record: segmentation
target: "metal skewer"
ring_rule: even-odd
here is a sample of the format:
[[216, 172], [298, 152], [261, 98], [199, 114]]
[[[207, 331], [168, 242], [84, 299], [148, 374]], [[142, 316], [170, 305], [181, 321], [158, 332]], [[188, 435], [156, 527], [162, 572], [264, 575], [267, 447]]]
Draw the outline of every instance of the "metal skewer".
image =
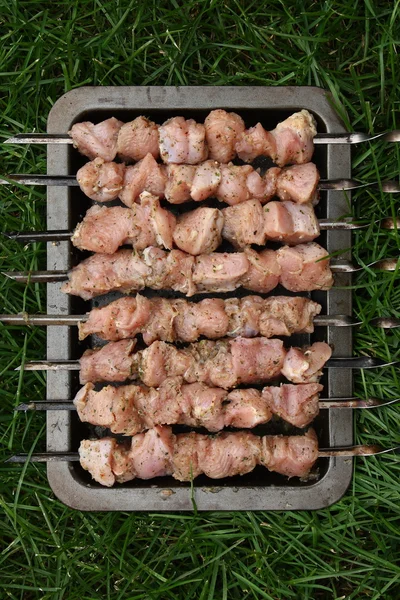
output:
[[[0, 322], [10, 325], [45, 326], [73, 326], [88, 320], [88, 315], [44, 315], [46, 314], [29, 315], [25, 313], [0, 315]], [[357, 321], [346, 315], [316, 315], [313, 320], [314, 325], [326, 327], [328, 326], [349, 327], [358, 326], [365, 323], [362, 321]], [[400, 327], [400, 319], [392, 317], [375, 317], [368, 321], [368, 325], [385, 329], [390, 329]]]
[[[355, 357], [331, 358], [325, 363], [324, 368], [369, 369], [373, 368], [386, 367], [400, 364], [400, 360], [390, 361], [388, 362], [376, 357], [361, 356], [363, 357]], [[23, 366], [19, 366], [14, 370], [18, 371], [22, 370], [27, 371], [71, 371], [80, 370], [80, 360], [38, 360], [25, 362]]]
[[[381, 407], [385, 407], [399, 402], [400, 398], [389, 400], [384, 400], [372, 397], [364, 400], [356, 397], [349, 398], [331, 398], [327, 399], [323, 398], [319, 398], [319, 409], [334, 409], [338, 408], [342, 409], [346, 408], [357, 409], [371, 409]], [[22, 403], [13, 409], [16, 411], [40, 411], [61, 410], [76, 411], [76, 407], [72, 401], [60, 400], [51, 400], [47, 401], [38, 401], [27, 403]]]
[[[372, 141], [380, 139], [382, 141], [395, 143], [400, 141], [400, 129], [376, 134], [370, 134], [357, 132], [349, 133], [324, 133], [318, 134], [314, 137], [313, 142], [318, 145], [331, 144], [356, 144], [368, 141]], [[2, 143], [9, 144], [73, 144], [72, 138], [67, 134], [27, 133], [29, 134], [17, 134], [7, 139]]]
[[[33, 271], [29, 273], [15, 271], [7, 272], [3, 271], [1, 274], [19, 283], [41, 283], [62, 282], [68, 280], [68, 271], [55, 271], [49, 270], [47, 271]], [[333, 273], [350, 273], [364, 270], [365, 267], [353, 264], [349, 261], [345, 260], [339, 260], [332, 262], [330, 267]], [[395, 271], [399, 262], [399, 258], [390, 258], [388, 259], [382, 259], [366, 265], [367, 268], [373, 268], [374, 270]]]
[[[384, 229], [390, 230], [395, 229], [400, 229], [400, 218], [394, 219], [390, 217], [386, 217], [378, 220], [361, 223], [353, 220], [335, 221], [327, 219], [319, 219], [319, 225], [321, 230], [355, 230], [367, 228], [374, 224], [378, 224]], [[60, 230], [57, 231], [9, 232], [2, 232], [2, 235], [9, 239], [17, 241], [21, 243], [46, 242], [58, 242], [70, 240], [74, 231]]]
[[[397, 454], [400, 452], [400, 446], [389, 448], [384, 448], [378, 445], [355, 445], [357, 446], [330, 448], [319, 448], [318, 455], [319, 458], [341, 457], [346, 457], [350, 458], [358, 456], [367, 456], [378, 455], [393, 452]], [[65, 452], [61, 453], [53, 452], [46, 453], [22, 454], [17, 454], [10, 457], [4, 462], [11, 463], [24, 463], [28, 461], [33, 462], [79, 462], [79, 454], [76, 452]]]
[[[61, 176], [40, 174], [9, 174], [0, 179], [0, 185], [6, 185], [12, 183], [26, 185], [59, 186], [80, 187], [74, 175]], [[348, 191], [363, 188], [372, 188], [380, 190], [387, 193], [400, 193], [400, 185], [395, 181], [390, 180], [381, 182], [360, 182], [354, 179], [335, 179], [333, 180], [320, 180], [318, 186], [318, 190], [322, 191], [327, 190], [341, 190]]]

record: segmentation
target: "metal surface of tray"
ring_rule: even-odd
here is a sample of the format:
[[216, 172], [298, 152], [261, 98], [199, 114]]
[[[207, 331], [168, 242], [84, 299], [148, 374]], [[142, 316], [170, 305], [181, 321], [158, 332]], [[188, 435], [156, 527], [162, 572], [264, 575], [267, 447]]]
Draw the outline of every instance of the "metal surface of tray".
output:
[[[198, 510], [282, 510], [315, 509], [329, 506], [342, 496], [351, 481], [353, 459], [331, 458], [318, 460], [318, 478], [304, 482], [288, 479], [259, 467], [247, 475], [216, 481], [203, 476], [196, 479], [192, 486], [167, 477], [148, 481], [136, 480], [108, 489], [99, 485], [76, 463], [48, 463], [47, 468], [49, 482], [55, 494], [67, 505], [82, 510], [114, 510], [133, 511], [192, 510], [195, 502]], [[181, 115], [203, 121], [210, 109], [221, 108], [237, 111], [244, 119], [248, 128], [259, 121], [269, 130], [293, 112], [304, 108], [312, 112], [317, 120], [319, 132], [344, 132], [344, 128], [331, 106], [328, 93], [316, 87], [95, 87], [76, 89], [66, 94], [56, 102], [49, 115], [47, 133], [66, 133], [74, 122], [89, 120], [96, 122], [112, 116], [128, 122], [142, 113], [159, 123], [172, 116]], [[71, 229], [81, 219], [91, 203], [78, 188], [49, 187], [47, 191], [47, 230]], [[69, 411], [49, 411], [47, 415], [47, 451], [77, 451], [80, 439], [98, 434], [98, 429], [79, 422], [76, 413]], [[352, 410], [323, 410], [314, 423], [321, 446], [330, 447], [352, 445]], [[77, 359], [93, 340], [79, 344], [76, 327], [47, 327], [47, 359]], [[324, 179], [348, 178], [351, 174], [350, 146], [316, 146], [314, 159]], [[350, 356], [352, 351], [352, 328], [316, 328], [315, 334], [294, 336], [284, 340], [287, 345], [298, 345], [320, 340], [328, 341], [334, 348], [334, 356]], [[307, 296], [321, 303], [325, 314], [351, 314], [351, 291], [338, 288], [350, 284], [350, 276], [336, 274], [336, 287], [328, 292], [313, 292]], [[48, 174], [66, 175], [74, 173], [87, 160], [69, 145], [49, 145], [48, 150]], [[59, 283], [47, 284], [47, 313], [52, 314], [81, 314], [91, 309], [92, 304], [61, 293]], [[62, 372], [47, 372], [47, 398], [72, 399], [79, 387], [78, 373]], [[47, 245], [47, 268], [53, 270], [68, 269], [87, 255], [72, 248], [70, 241]], [[324, 397], [344, 397], [352, 395], [352, 373], [348, 370], [327, 370], [323, 377]], [[336, 218], [348, 212], [348, 195], [338, 191], [322, 192], [317, 214], [321, 217]], [[318, 241], [331, 252], [351, 247], [351, 233], [332, 231], [324, 233]], [[262, 433], [292, 433], [293, 429], [278, 420], [256, 429]], [[92, 303], [98, 305], [118, 296], [109, 294]], [[267, 159], [258, 159], [259, 166], [269, 166]], [[236, 296], [237, 291], [221, 296]], [[278, 289], [274, 293], [288, 293]]]

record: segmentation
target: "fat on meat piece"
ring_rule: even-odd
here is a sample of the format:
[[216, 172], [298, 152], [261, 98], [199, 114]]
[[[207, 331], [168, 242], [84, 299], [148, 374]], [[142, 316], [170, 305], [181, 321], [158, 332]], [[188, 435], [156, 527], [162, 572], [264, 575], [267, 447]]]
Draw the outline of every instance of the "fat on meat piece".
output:
[[196, 173], [197, 167], [193, 165], [179, 164], [168, 164], [165, 169], [167, 179], [165, 189], [165, 198], [172, 204], [180, 204], [189, 201], [191, 198], [191, 193], [192, 183]]
[[317, 342], [307, 349], [296, 348], [284, 349], [282, 341], [277, 339], [253, 338], [249, 339], [239, 337], [232, 340], [223, 339], [215, 341], [203, 340], [181, 349], [162, 341], [156, 341], [143, 350], [133, 354], [135, 341], [129, 339], [112, 342], [97, 350], [87, 350], [81, 359], [80, 383], [108, 381], [120, 382], [129, 379], [139, 379], [150, 387], [159, 387], [168, 377], [182, 377], [186, 383], [202, 382], [208, 385], [229, 389], [241, 384], [261, 383], [271, 381], [283, 374], [289, 381], [297, 383], [306, 383], [318, 381], [323, 366], [332, 353], [328, 344]]
[[245, 126], [243, 119], [235, 113], [229, 113], [222, 109], [218, 109], [210, 112], [206, 118], [204, 123], [207, 143], [209, 150], [209, 157], [214, 160], [224, 163], [231, 161], [236, 156], [235, 145], [240, 135], [244, 132]]
[[282, 200], [286, 201], [290, 200], [301, 204], [312, 203], [314, 206], [318, 201], [318, 192], [317, 190], [320, 177], [316, 165], [312, 161], [304, 164], [287, 167], [281, 170], [276, 180], [276, 195]]
[[288, 164], [300, 164], [307, 163], [311, 160], [313, 152], [313, 139], [316, 134], [316, 126], [314, 118], [308, 111], [303, 110], [296, 113], [277, 125], [275, 129], [269, 132], [264, 129], [260, 123], [253, 127], [244, 131], [241, 137], [236, 144], [236, 150], [239, 157], [246, 162], [250, 162], [258, 156], [263, 155], [270, 157], [278, 166], [282, 167]]
[[259, 465], [289, 477], [307, 477], [318, 457], [318, 441], [315, 432], [311, 429], [303, 436], [266, 436], [260, 437], [245, 431], [230, 433], [225, 432], [213, 437], [192, 432], [174, 435], [169, 426], [158, 426], [144, 433], [133, 436], [130, 449], [126, 444], [118, 444], [114, 438], [103, 438], [99, 440], [82, 440], [79, 451], [82, 468], [89, 471], [94, 479], [103, 485], [110, 487], [116, 482], [130, 481], [136, 477], [144, 479], [160, 476], [170, 475], [181, 481], [190, 481], [203, 473], [214, 479], [246, 474]]
[[313, 318], [321, 312], [321, 305], [305, 297], [272, 296], [265, 299], [259, 296], [248, 296], [241, 298], [229, 298], [225, 300], [214, 298], [207, 298], [195, 303], [183, 299], [149, 298], [137, 294], [133, 296], [120, 298], [101, 308], [93, 308], [88, 314], [88, 319], [79, 323], [79, 339], [83, 341], [88, 335], [96, 334], [103, 339], [113, 341], [133, 337], [141, 332], [146, 345], [157, 340], [171, 342], [177, 341], [194, 342], [201, 336], [211, 339], [217, 339], [225, 336], [234, 337], [254, 337], [260, 334], [264, 337], [289, 336], [295, 333], [313, 333]]
[[79, 169], [77, 173], [77, 181], [84, 194], [91, 199], [98, 202], [107, 202], [117, 199], [122, 192], [124, 185], [124, 178], [126, 169], [125, 165], [112, 162], [106, 162], [101, 158], [96, 158]]
[[117, 143], [117, 152], [120, 158], [125, 161], [139, 161], [145, 157], [149, 152], [156, 160], [159, 156], [159, 143], [158, 126], [152, 121], [143, 116], [140, 116], [130, 122], [123, 124], [119, 131]]
[[305, 244], [300, 244], [295, 247], [284, 246], [276, 252], [276, 258], [281, 270], [280, 283], [287, 289], [294, 292], [313, 290], [317, 289], [326, 290], [331, 288], [333, 284], [333, 278], [332, 273], [329, 267], [329, 253], [315, 242]]
[[328, 252], [315, 243], [297, 245], [293, 248], [286, 246], [277, 251], [269, 250], [257, 252], [247, 247], [243, 253], [214, 253], [194, 257], [179, 250], [166, 251], [155, 247], [149, 247], [141, 253], [133, 253], [129, 250], [120, 250], [113, 255], [96, 254], [83, 261], [69, 272], [69, 281], [61, 287], [63, 292], [75, 295], [87, 300], [110, 291], [120, 291], [124, 293], [141, 290], [146, 286], [153, 289], [171, 289], [182, 292], [187, 296], [204, 292], [231, 291], [241, 286], [255, 292], [266, 293], [272, 290], [279, 282], [289, 291], [309, 291], [317, 289], [329, 289], [334, 282], [329, 265]]
[[164, 197], [164, 193], [167, 179], [164, 166], [158, 164], [152, 154], [148, 153], [145, 157], [134, 165], [126, 167], [122, 191], [119, 192], [119, 197], [124, 204], [129, 207], [133, 206], [143, 192], [147, 192], [160, 198]]
[[311, 423], [319, 413], [319, 392], [324, 388], [316, 383], [265, 387], [262, 391], [250, 388], [236, 389], [231, 391], [197, 382], [185, 385], [181, 377], [168, 377], [157, 389], [143, 385], [105, 386], [99, 391], [95, 391], [93, 383], [88, 383], [78, 391], [74, 401], [80, 421], [108, 428], [113, 434], [134, 435], [157, 425], [169, 425], [178, 424], [193, 427], [203, 427], [212, 432], [217, 432], [227, 427], [250, 429], [270, 421], [272, 415], [276, 415], [294, 426], [303, 428]]
[[192, 120], [185, 120], [184, 117], [173, 117], [164, 123], [159, 128], [159, 145], [161, 157], [164, 163], [191, 164], [197, 164], [207, 159], [208, 155], [208, 150], [205, 138], [205, 130], [204, 125], [198, 124]]
[[72, 138], [74, 147], [78, 149], [80, 153], [86, 156], [92, 160], [99, 157], [106, 161], [113, 161], [117, 152], [117, 140], [123, 123], [115, 118], [112, 117], [96, 125], [90, 122], [83, 122], [74, 124], [68, 133]]
[[220, 245], [222, 241], [222, 231], [224, 223], [224, 218], [222, 212], [218, 209], [206, 207], [201, 207], [197, 209], [181, 215], [178, 219], [173, 235], [173, 240], [178, 248], [192, 255], [208, 254], [214, 252]]

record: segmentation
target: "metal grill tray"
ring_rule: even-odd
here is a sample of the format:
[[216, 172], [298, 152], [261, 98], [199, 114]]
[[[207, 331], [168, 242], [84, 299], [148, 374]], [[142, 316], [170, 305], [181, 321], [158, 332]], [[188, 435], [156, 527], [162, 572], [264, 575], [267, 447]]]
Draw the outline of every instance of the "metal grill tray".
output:
[[[203, 476], [196, 479], [193, 485], [177, 482], [171, 476], [147, 481], [137, 480], [108, 489], [100, 486], [76, 463], [51, 463], [47, 465], [48, 480], [54, 492], [65, 504], [80, 510], [112, 510], [137, 511], [192, 510], [194, 501], [198, 510], [282, 510], [315, 509], [329, 506], [343, 495], [351, 481], [352, 459], [330, 458], [317, 461], [318, 477], [305, 482], [287, 478], [258, 467], [251, 473], [244, 476], [215, 481]], [[90, 87], [77, 89], [67, 93], [56, 102], [48, 117], [47, 133], [66, 133], [74, 122], [86, 120], [98, 122], [113, 115], [126, 122], [143, 113], [159, 123], [172, 116], [180, 115], [202, 121], [211, 109], [221, 108], [238, 112], [244, 119], [248, 128], [259, 121], [269, 130], [293, 112], [304, 108], [313, 113], [317, 121], [319, 132], [344, 132], [344, 128], [331, 106], [329, 94], [319, 88], [307, 87]], [[49, 187], [47, 193], [47, 225], [49, 230], [69, 229], [75, 226], [90, 206], [90, 202], [78, 188]], [[79, 422], [77, 415], [68, 411], [49, 411], [47, 415], [47, 451], [77, 451], [81, 439], [98, 434], [98, 429]], [[322, 410], [314, 424], [321, 446], [343, 446], [352, 444], [352, 410]], [[78, 343], [76, 327], [47, 327], [47, 359], [75, 359], [80, 357], [89, 343]], [[350, 151], [348, 146], [316, 146], [314, 159], [324, 179], [348, 178], [351, 174]], [[351, 328], [316, 328], [315, 334], [294, 336], [285, 340], [288, 345], [298, 345], [320, 340], [328, 341], [334, 347], [334, 356], [350, 356], [352, 347]], [[336, 288], [328, 292], [310, 293], [310, 297], [322, 304], [325, 314], [351, 314], [351, 290], [338, 289], [351, 283], [350, 276], [336, 274]], [[70, 145], [48, 145], [48, 174], [73, 175], [85, 161]], [[49, 314], [81, 314], [91, 309], [91, 304], [61, 293], [59, 284], [47, 284], [47, 310]], [[79, 388], [78, 373], [49, 371], [47, 375], [47, 398], [72, 399]], [[83, 254], [73, 248], [69, 241], [47, 245], [47, 268], [58, 270], [68, 269], [82, 260]], [[343, 397], [352, 395], [352, 371], [329, 370], [323, 377], [324, 396]], [[317, 209], [319, 217], [336, 218], [348, 212], [348, 199], [341, 191], [323, 192]], [[319, 241], [331, 252], [351, 247], [350, 232], [325, 232]], [[256, 429], [261, 433], [294, 433], [293, 429], [278, 421]], [[106, 303], [117, 296], [109, 294], [97, 302]], [[260, 160], [260, 165], [269, 166], [265, 158]], [[278, 288], [275, 293], [288, 293]], [[238, 291], [223, 296], [235, 296]]]

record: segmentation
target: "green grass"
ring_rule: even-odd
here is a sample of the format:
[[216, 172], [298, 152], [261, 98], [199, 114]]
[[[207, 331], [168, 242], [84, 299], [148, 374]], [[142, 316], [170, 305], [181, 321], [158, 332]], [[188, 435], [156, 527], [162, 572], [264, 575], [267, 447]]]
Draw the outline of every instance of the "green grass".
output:
[[[1, 598], [24, 599], [230, 599], [376, 599], [394, 600], [400, 597], [399, 538], [400, 469], [398, 459], [388, 456], [357, 460], [351, 488], [342, 500], [328, 510], [292, 513], [122, 514], [86, 514], [72, 511], [57, 501], [49, 490], [43, 466], [31, 465], [22, 468], [0, 464], [1, 541], [0, 560]], [[82, 85], [180, 85], [193, 84], [232, 85], [320, 85], [331, 91], [337, 108], [349, 129], [376, 132], [399, 127], [399, 81], [400, 1], [285, 2], [281, 1], [163, 1], [91, 0], [51, 2], [0, 0], [0, 135], [45, 129], [47, 115], [54, 101], [67, 90]], [[0, 428], [3, 453], [44, 447], [44, 422], [41, 415], [13, 415], [12, 409], [19, 401], [43, 398], [45, 379], [41, 373], [17, 374], [13, 369], [23, 361], [44, 356], [45, 331], [1, 326], [0, 353], [1, 399]], [[398, 273], [375, 273], [366, 269], [354, 282], [354, 311], [366, 323], [355, 332], [355, 353], [400, 358], [400, 332], [375, 330], [367, 324], [372, 315], [400, 315], [400, 290]], [[1, 229], [43, 229], [44, 191], [1, 188]], [[353, 176], [367, 180], [398, 178], [400, 146], [376, 143], [356, 147], [353, 156]], [[357, 414], [356, 435], [358, 442], [378, 442], [387, 447], [400, 442], [398, 407]], [[364, 264], [385, 256], [399, 255], [399, 234], [371, 228], [354, 236], [354, 258]], [[0, 278], [1, 312], [44, 311], [44, 295], [41, 286], [23, 287]], [[1, 172], [45, 172], [45, 148], [1, 147]], [[34, 269], [44, 265], [44, 248], [0, 241], [0, 269]], [[361, 396], [400, 397], [399, 369], [357, 374], [357, 391]], [[399, 197], [365, 190], [354, 195], [354, 213], [370, 220], [399, 213]]]

